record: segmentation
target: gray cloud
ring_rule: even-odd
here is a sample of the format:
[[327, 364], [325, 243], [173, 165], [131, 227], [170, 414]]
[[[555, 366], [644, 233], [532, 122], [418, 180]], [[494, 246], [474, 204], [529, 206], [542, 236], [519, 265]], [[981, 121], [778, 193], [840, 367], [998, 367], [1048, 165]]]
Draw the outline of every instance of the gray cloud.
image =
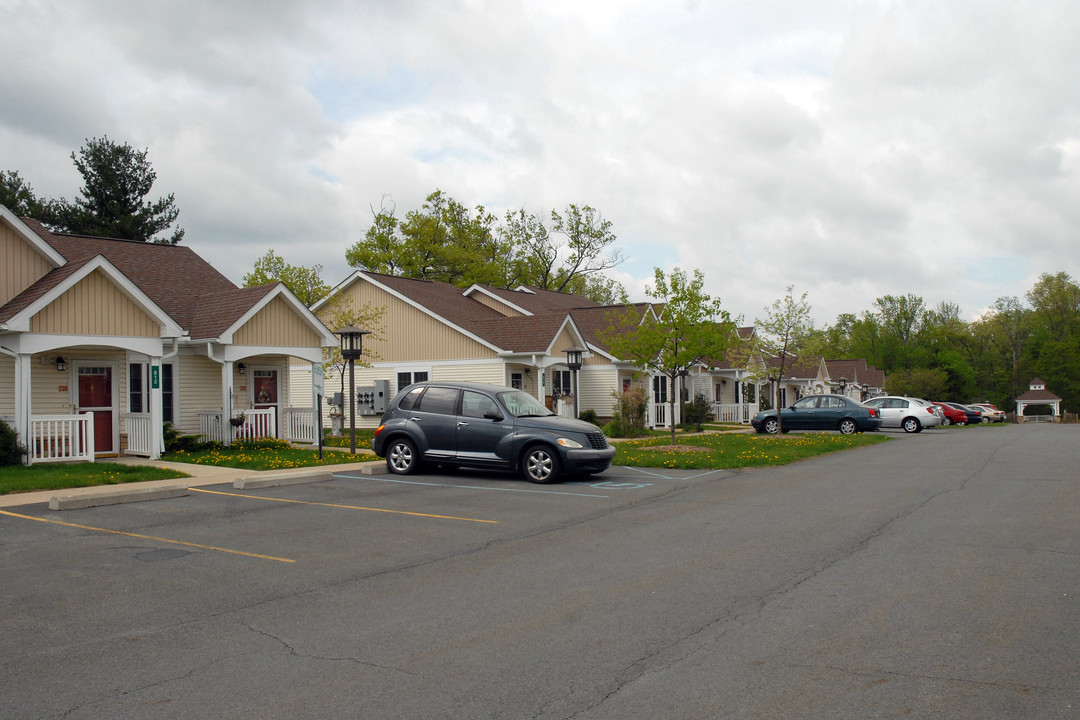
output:
[[808, 293], [819, 323], [869, 308], [880, 294], [914, 292], [931, 304], [957, 301], [970, 316], [1002, 295], [1023, 295], [1040, 272], [1080, 272], [1074, 241], [1080, 180], [1079, 6], [1066, 2], [934, 2], [594, 3], [265, 2], [257, 4], [209, 2], [0, 2], [0, 65], [19, 70], [0, 75], [0, 170], [17, 169], [41, 194], [75, 196], [80, 182], [68, 156], [87, 138], [104, 135], [150, 149], [160, 193], [175, 192], [189, 244], [238, 281], [270, 247], [295, 264], [323, 264], [331, 284], [345, 276], [344, 251], [365, 232], [372, 211], [388, 194], [402, 214], [438, 187], [468, 205], [545, 212], [572, 202], [592, 204], [613, 221], [629, 258], [618, 277], [639, 294], [657, 266], [703, 269], [710, 290], [731, 312], [751, 319], [791, 284]]

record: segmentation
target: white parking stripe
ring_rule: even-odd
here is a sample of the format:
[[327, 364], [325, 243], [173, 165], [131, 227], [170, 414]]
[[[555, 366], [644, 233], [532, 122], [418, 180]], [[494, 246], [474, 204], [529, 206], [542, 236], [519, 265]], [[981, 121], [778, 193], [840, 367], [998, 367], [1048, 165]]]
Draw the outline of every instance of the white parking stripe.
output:
[[372, 476], [359, 476], [340, 474], [332, 474], [331, 478], [344, 478], [358, 480], [368, 480], [378, 482], [384, 482], [441, 487], [524, 493], [541, 494], [564, 495], [582, 497], [607, 498], [607, 495], [590, 494], [548, 490], [538, 490], [514, 488], [463, 485], [431, 482], [410, 481]]

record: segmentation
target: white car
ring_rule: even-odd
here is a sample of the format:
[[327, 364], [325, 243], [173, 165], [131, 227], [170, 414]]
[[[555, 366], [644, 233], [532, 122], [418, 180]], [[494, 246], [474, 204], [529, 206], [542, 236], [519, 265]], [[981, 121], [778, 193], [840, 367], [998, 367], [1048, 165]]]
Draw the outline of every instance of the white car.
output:
[[941, 411], [930, 402], [917, 398], [897, 396], [882, 396], [867, 400], [864, 404], [877, 409], [882, 419], [881, 428], [893, 427], [900, 428], [909, 433], [916, 433], [927, 427], [935, 427], [941, 424], [943, 419]]

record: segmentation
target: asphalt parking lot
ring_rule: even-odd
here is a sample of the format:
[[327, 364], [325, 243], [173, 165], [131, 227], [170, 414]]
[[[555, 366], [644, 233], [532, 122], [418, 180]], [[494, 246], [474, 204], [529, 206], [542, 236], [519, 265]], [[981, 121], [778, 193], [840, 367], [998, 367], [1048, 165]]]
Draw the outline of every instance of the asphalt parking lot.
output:
[[343, 472], [313, 476], [314, 482], [246, 490], [227, 484], [201, 486], [173, 499], [54, 512], [42, 503], [0, 509], [2, 630], [0, 700], [7, 718], [289, 717], [439, 718], [852, 717], [1069, 717], [1080, 703], [1077, 509], [1077, 428], [1013, 428], [890, 434], [897, 441], [778, 468], [745, 471], [686, 471], [616, 468], [586, 481], [539, 487], [509, 475], [460, 471], [404, 477]]

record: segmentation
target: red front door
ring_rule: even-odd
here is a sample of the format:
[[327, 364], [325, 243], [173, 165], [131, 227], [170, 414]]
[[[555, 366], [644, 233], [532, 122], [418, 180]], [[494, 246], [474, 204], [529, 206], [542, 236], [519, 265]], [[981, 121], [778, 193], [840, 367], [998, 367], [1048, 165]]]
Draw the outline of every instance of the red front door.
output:
[[113, 441], [113, 405], [112, 368], [108, 366], [79, 366], [78, 371], [78, 406], [77, 411], [81, 413], [94, 412], [94, 432], [95, 454], [115, 452]]
[[279, 379], [277, 370], [253, 370], [253, 406], [257, 409], [273, 409], [275, 413], [275, 427], [279, 427], [280, 419], [277, 411], [278, 407]]

